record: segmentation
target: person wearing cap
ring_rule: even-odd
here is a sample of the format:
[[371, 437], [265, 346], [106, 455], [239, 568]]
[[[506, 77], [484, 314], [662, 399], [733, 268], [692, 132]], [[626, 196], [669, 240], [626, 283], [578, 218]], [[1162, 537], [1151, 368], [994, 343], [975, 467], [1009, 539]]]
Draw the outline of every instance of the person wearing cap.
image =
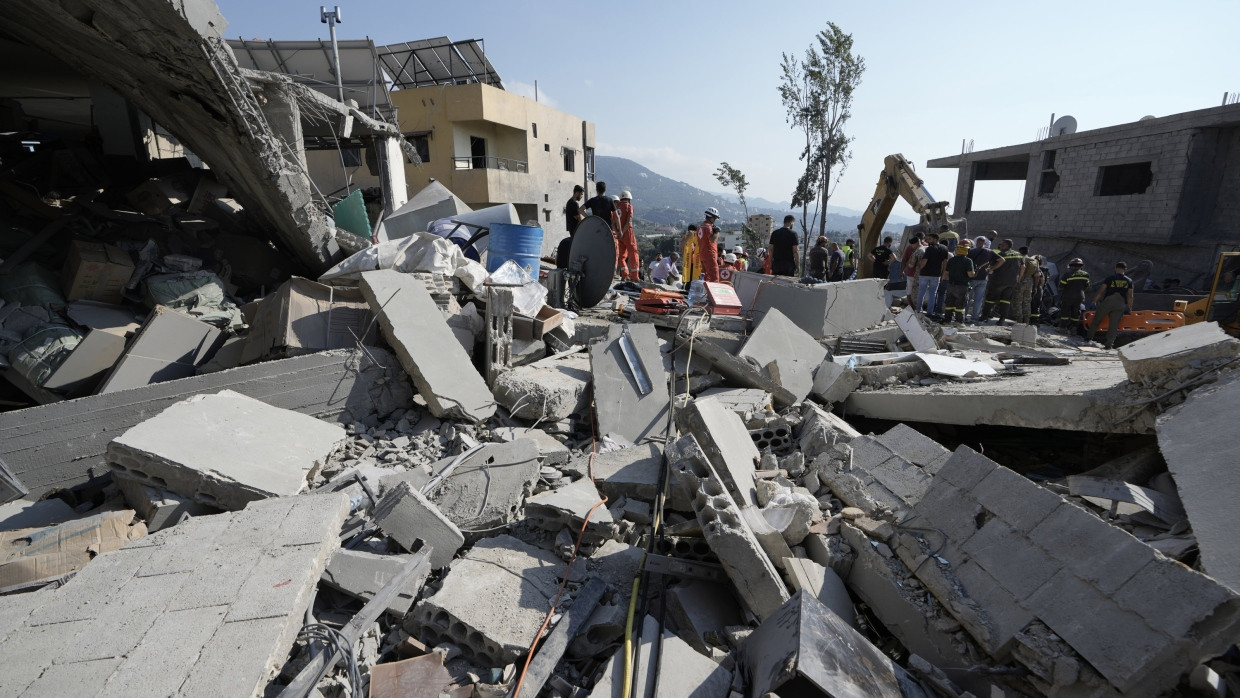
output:
[[719, 218], [718, 210], [712, 206], [704, 210], [704, 221], [697, 227], [698, 255], [702, 277], [706, 282], [718, 282], [720, 277], [717, 236], [717, 232], [714, 225]]
[[795, 217], [791, 215], [786, 215], [782, 227], [772, 232], [769, 242], [769, 248], [771, 259], [771, 274], [781, 276], [796, 276], [797, 272], [798, 238], [792, 227], [795, 222]]
[[1081, 258], [1073, 258], [1068, 265], [1068, 274], [1062, 277], [1059, 282], [1059, 328], [1069, 330], [1075, 330], [1081, 321], [1081, 310], [1086, 292], [1091, 284], [1090, 274], [1083, 269], [1084, 263]]
[[964, 321], [970, 280], [975, 276], [975, 271], [973, 261], [968, 255], [972, 244], [967, 239], [959, 243], [955, 250], [954, 256], [946, 262], [942, 278], [946, 286], [944, 307], [945, 311], [944, 321], [958, 325]]
[[640, 278], [641, 266], [634, 229], [634, 211], [631, 192], [627, 189], [622, 191], [617, 209], [619, 229], [617, 265], [621, 279], [636, 281]]
[[1116, 262], [1114, 274], [1105, 278], [1094, 299], [1096, 310], [1088, 335], [1088, 341], [1093, 342], [1104, 317], [1108, 324], [1105, 337], [1105, 348], [1114, 349], [1115, 339], [1124, 315], [1130, 311], [1133, 303], [1134, 282], [1126, 273], [1126, 262]]
[[808, 251], [808, 266], [807, 275], [820, 281], [825, 281], [829, 278], [827, 269], [830, 252], [828, 248], [828, 239], [824, 236], [819, 236], [816, 241], [814, 246]]

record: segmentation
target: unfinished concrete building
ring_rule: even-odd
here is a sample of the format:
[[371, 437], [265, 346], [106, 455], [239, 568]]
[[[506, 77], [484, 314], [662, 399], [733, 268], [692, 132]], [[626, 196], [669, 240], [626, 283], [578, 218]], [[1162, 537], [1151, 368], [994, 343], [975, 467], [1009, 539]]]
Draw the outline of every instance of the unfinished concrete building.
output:
[[[1063, 269], [1072, 257], [1083, 257], [1091, 273], [1110, 273], [1115, 260], [1127, 260], [1130, 271], [1141, 259], [1153, 261], [1152, 281], [1178, 277], [1182, 285], [1199, 288], [1210, 281], [1219, 252], [1235, 250], [1240, 242], [1240, 105], [1234, 104], [1049, 137], [1039, 141], [931, 159], [928, 167], [959, 169], [953, 215], [966, 217], [972, 234], [992, 229], [1045, 255]], [[978, 210], [972, 205], [977, 184], [997, 180], [1025, 182], [1020, 210]]]

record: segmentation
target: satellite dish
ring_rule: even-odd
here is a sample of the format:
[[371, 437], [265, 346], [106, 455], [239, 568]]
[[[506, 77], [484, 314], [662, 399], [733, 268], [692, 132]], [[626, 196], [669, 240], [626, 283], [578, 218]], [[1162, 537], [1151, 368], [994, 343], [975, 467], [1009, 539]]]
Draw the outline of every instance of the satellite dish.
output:
[[1075, 118], [1069, 115], [1065, 115], [1054, 122], [1051, 127], [1051, 137], [1076, 133], [1077, 128], [1077, 122]]
[[568, 271], [580, 275], [573, 289], [575, 303], [581, 308], [594, 307], [603, 299], [611, 285], [616, 265], [616, 246], [609, 223], [601, 217], [591, 215], [580, 222], [571, 244]]
[[1138, 120], [1143, 122], [1156, 119], [1157, 117], [1153, 115], [1145, 115]]

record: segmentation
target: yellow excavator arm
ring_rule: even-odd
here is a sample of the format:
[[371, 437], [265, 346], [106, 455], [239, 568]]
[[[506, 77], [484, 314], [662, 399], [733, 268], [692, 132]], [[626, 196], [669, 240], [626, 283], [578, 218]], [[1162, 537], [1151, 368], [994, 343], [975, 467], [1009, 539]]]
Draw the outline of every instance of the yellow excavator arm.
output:
[[925, 188], [923, 180], [915, 173], [913, 166], [903, 155], [898, 153], [887, 156], [878, 180], [874, 197], [865, 211], [859, 229], [859, 243], [858, 258], [862, 265], [860, 277], [873, 277], [871, 262], [868, 257], [869, 252], [878, 246], [884, 225], [897, 199], [902, 198], [920, 215], [922, 225], [928, 230], [937, 231], [942, 224], [950, 224], [947, 213], [948, 201], [936, 201]]

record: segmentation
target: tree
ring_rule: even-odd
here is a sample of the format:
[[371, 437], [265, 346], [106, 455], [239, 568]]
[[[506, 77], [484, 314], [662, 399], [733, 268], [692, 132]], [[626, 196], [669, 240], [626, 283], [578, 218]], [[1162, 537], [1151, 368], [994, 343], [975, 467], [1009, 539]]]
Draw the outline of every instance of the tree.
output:
[[806, 144], [799, 158], [806, 164], [792, 195], [792, 205], [802, 209], [803, 255], [807, 252], [812, 219], [809, 215], [809, 203], [815, 203], [814, 215], [820, 235], [825, 230], [828, 202], [848, 163], [852, 138], [845, 133], [845, 125], [850, 117], [853, 92], [859, 84], [865, 68], [864, 59], [853, 53], [853, 38], [830, 21], [828, 27], [816, 35], [816, 45], [807, 49], [803, 58], [782, 54], [781, 81], [778, 88], [790, 127], [799, 129], [805, 134]]
[[755, 231], [748, 226], [749, 216], [745, 194], [748, 187], [747, 179], [743, 173], [725, 162], [721, 162], [719, 169], [715, 173], [715, 177], [720, 184], [735, 191], [743, 208], [745, 219], [742, 223], [741, 231], [745, 246], [751, 250], [761, 246], [762, 242]]

